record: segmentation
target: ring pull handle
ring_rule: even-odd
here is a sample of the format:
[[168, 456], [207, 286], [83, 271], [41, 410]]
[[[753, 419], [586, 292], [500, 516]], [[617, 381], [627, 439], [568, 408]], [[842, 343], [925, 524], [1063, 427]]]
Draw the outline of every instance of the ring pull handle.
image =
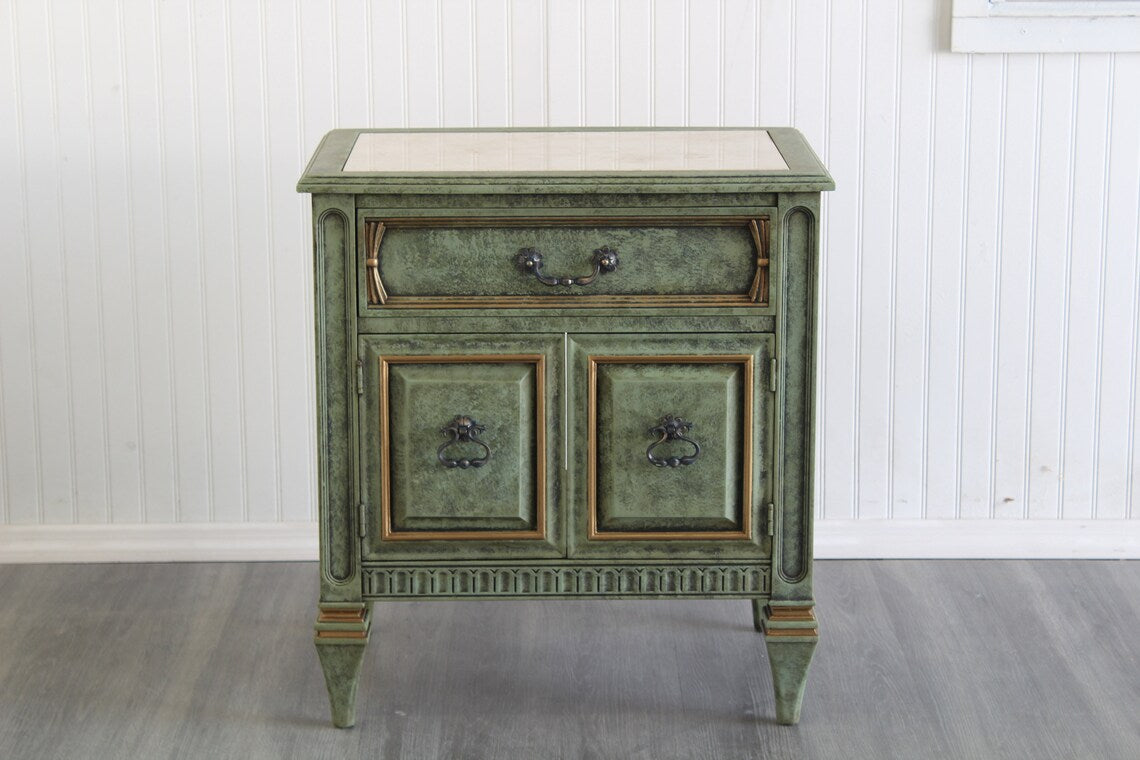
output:
[[[690, 465], [694, 463], [701, 453], [701, 447], [696, 441], [684, 435], [693, 428], [693, 423], [672, 415], [666, 415], [662, 420], [661, 424], [648, 430], [651, 434], [660, 435], [659, 439], [649, 446], [646, 452], [647, 457], [650, 463], [657, 467], [668, 467], [672, 468]], [[654, 449], [665, 442], [674, 440], [684, 441], [693, 447], [693, 453], [685, 456], [660, 458], [653, 454]]]
[[[441, 428], [441, 432], [448, 434], [452, 437], [437, 449], [437, 458], [445, 467], [465, 469], [483, 467], [491, 457], [491, 450], [486, 443], [478, 439], [478, 435], [484, 432], [486, 428], [469, 416], [458, 415], [448, 425]], [[483, 457], [453, 459], [445, 456], [444, 452], [448, 447], [461, 442], [473, 443], [481, 447], [484, 452]]]
[[600, 274], [615, 271], [619, 263], [617, 252], [607, 246], [595, 250], [592, 257], [593, 271], [587, 275], [576, 277], [562, 277], [545, 275], [541, 271], [543, 260], [542, 254], [534, 248], [527, 248], [520, 251], [517, 255], [516, 260], [520, 268], [525, 272], [531, 273], [542, 283], [549, 286], [585, 286], [591, 284]]

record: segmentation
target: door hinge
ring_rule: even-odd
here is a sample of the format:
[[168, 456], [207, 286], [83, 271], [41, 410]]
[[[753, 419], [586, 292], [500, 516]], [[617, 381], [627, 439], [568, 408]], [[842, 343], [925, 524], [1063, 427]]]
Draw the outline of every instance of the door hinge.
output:
[[766, 532], [768, 536], [774, 536], [775, 508], [773, 503], [769, 503], [767, 507]]
[[777, 390], [777, 359], [773, 356], [770, 360], [769, 381], [770, 391], [774, 394]]
[[364, 386], [363, 363], [362, 359], [358, 359], [356, 363], [356, 391], [358, 396], [363, 396], [364, 392]]
[[357, 523], [359, 536], [363, 538], [367, 536], [366, 507], [365, 502], [358, 503]]

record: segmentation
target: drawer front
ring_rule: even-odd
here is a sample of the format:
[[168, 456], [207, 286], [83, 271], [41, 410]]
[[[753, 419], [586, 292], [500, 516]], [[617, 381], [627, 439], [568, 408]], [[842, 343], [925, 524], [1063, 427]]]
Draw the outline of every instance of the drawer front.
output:
[[765, 524], [771, 492], [772, 400], [768, 384], [773, 341], [770, 335], [652, 336], [582, 336], [572, 337], [575, 374], [575, 409], [582, 413], [574, 423], [575, 439], [568, 450], [578, 455], [571, 504], [581, 513], [571, 537], [570, 555], [673, 556], [707, 556], [710, 550], [724, 555], [765, 557], [770, 551]]
[[362, 470], [371, 558], [483, 556], [488, 553], [544, 556], [561, 554], [556, 515], [558, 427], [557, 418], [561, 345], [560, 336], [537, 335], [519, 339], [436, 335], [407, 337], [363, 336]]
[[664, 219], [364, 219], [361, 299], [366, 308], [377, 310], [401, 308], [684, 306], [764, 306], [768, 304], [769, 220], [764, 214], [753, 217], [679, 217]]

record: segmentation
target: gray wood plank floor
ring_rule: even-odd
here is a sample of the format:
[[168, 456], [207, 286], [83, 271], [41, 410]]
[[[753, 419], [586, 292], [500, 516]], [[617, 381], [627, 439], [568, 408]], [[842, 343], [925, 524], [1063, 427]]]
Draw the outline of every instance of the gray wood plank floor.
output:
[[1140, 562], [946, 561], [817, 562], [817, 594], [822, 633], [799, 727], [776, 726], [762, 637], [753, 631], [747, 601], [538, 601], [391, 603], [379, 605], [358, 699], [357, 728], [337, 731], [329, 726], [323, 681], [311, 641], [317, 570], [311, 563], [0, 566], [0, 758], [381, 758], [646, 758], [1034, 758], [1140, 759]]

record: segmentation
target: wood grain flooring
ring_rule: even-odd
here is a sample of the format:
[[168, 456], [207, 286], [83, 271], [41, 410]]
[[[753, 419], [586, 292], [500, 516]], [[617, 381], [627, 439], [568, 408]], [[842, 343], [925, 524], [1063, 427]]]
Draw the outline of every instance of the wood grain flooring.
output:
[[378, 606], [353, 730], [331, 728], [323, 682], [311, 640], [318, 572], [313, 564], [218, 564], [30, 565], [0, 567], [0, 759], [17, 760], [124, 758], [520, 758], [611, 758], [657, 760], [672, 758], [1045, 758], [1140, 759], [1140, 562], [952, 561], [830, 561], [817, 563], [817, 597], [822, 633], [799, 727], [775, 725], [765, 651], [745, 601], [540, 601], [389, 603]]

